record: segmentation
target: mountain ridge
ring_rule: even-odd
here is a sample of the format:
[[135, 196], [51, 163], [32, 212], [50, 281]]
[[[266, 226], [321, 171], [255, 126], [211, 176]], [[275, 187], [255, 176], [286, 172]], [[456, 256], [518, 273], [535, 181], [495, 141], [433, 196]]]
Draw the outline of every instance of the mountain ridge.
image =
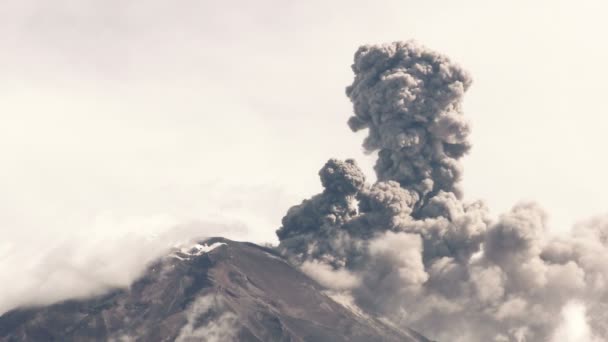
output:
[[121, 341], [223, 341], [398, 341], [427, 342], [431, 341], [412, 330], [398, 328], [371, 316], [357, 313], [331, 298], [323, 287], [290, 264], [275, 250], [247, 242], [238, 242], [216, 237], [200, 241], [187, 248], [175, 249], [149, 266], [146, 272], [127, 289], [117, 289], [90, 299], [70, 300], [48, 306], [15, 309], [0, 316], [0, 341], [83, 341], [98, 340]]

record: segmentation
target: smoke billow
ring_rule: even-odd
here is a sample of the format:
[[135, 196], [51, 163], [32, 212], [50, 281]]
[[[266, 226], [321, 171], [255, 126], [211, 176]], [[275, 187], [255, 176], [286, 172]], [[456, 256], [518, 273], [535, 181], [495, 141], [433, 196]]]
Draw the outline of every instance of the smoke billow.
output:
[[461, 169], [457, 161], [471, 148], [467, 140], [469, 128], [461, 113], [461, 97], [471, 84], [471, 79], [467, 73], [445, 57], [423, 48], [412, 42], [399, 42], [381, 47], [373, 46], [363, 46], [355, 53], [355, 62], [352, 67], [356, 77], [353, 84], [347, 88], [347, 94], [353, 103], [355, 115], [349, 119], [349, 126], [355, 131], [365, 128], [370, 130], [363, 146], [369, 151], [379, 150], [375, 169], [380, 181], [389, 180], [397, 181], [405, 188], [416, 190], [421, 196], [432, 195], [442, 190], [457, 193], [456, 185], [461, 175]]
[[[237, 341], [237, 336], [239, 329], [239, 321], [237, 316], [231, 312], [227, 310], [226, 305], [222, 297], [211, 294], [207, 294], [196, 299], [189, 307], [186, 312], [187, 323], [181, 328], [180, 333], [175, 340], [177, 342], [193, 342], [197, 341], [212, 342], [224, 342]], [[201, 317], [205, 317], [201, 325]]]
[[354, 82], [346, 91], [354, 106], [354, 115], [347, 121], [353, 132], [367, 128], [369, 134], [362, 145], [368, 152], [379, 151], [375, 169], [378, 181], [370, 186], [354, 160], [329, 160], [319, 173], [325, 191], [288, 210], [277, 233], [282, 252], [307, 273], [336, 290], [349, 291], [359, 305], [372, 312], [417, 329], [433, 338], [449, 341], [550, 341], [565, 327], [562, 312], [575, 302], [589, 340], [608, 335], [606, 311], [608, 303], [608, 221], [597, 219], [576, 227], [569, 238], [550, 237], [547, 233], [546, 214], [535, 203], [521, 203], [495, 221], [490, 218], [483, 202], [464, 202], [459, 185], [463, 169], [458, 160], [470, 150], [469, 127], [462, 113], [462, 97], [471, 84], [471, 78], [464, 70], [444, 56], [410, 41], [381, 45], [362, 46], [356, 53], [352, 68], [355, 74]]

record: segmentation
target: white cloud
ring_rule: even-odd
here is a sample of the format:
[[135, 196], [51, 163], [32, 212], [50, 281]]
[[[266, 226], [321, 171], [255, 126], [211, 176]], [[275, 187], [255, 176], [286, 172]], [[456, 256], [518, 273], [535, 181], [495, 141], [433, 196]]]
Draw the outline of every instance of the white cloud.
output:
[[22, 239], [5, 241], [0, 247], [0, 280], [2, 297], [0, 295], [0, 314], [19, 306], [42, 305], [54, 303], [65, 299], [82, 298], [103, 293], [112, 288], [126, 288], [143, 272], [148, 264], [160, 256], [165, 255], [170, 248], [189, 242], [193, 239], [221, 235], [232, 237], [243, 233], [243, 228], [236, 223], [230, 224], [220, 224], [212, 222], [195, 222], [180, 224], [168, 217], [146, 217], [117, 221], [105, 218], [91, 224], [95, 226], [88, 233], [76, 233], [69, 237], [41, 238], [34, 235]]
[[606, 340], [598, 336], [594, 336], [587, 321], [586, 308], [584, 304], [583, 304], [574, 300], [567, 303], [562, 309], [562, 323], [555, 332], [552, 342], [605, 342]]

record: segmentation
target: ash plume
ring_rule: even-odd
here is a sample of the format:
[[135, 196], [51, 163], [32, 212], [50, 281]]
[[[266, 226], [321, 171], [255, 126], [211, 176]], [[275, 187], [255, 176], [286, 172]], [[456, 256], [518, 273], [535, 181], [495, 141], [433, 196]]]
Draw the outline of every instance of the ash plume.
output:
[[461, 168], [457, 161], [471, 148], [468, 141], [469, 127], [461, 114], [461, 98], [471, 83], [471, 78], [466, 72], [443, 56], [411, 42], [399, 42], [382, 46], [362, 46], [356, 53], [352, 68], [355, 73], [355, 81], [346, 91], [354, 106], [354, 115], [347, 121], [353, 132], [367, 127], [370, 133], [364, 142], [364, 148], [369, 151], [380, 150], [375, 168], [379, 180], [397, 180], [402, 186], [416, 190], [422, 197], [442, 190], [458, 193], [457, 186], [461, 173]]
[[603, 341], [599, 336], [607, 336], [608, 278], [608, 220], [599, 218], [573, 228], [571, 236], [564, 238], [550, 237], [547, 232], [546, 213], [536, 203], [519, 203], [497, 220], [491, 219], [483, 202], [464, 202], [459, 185], [463, 169], [458, 160], [470, 150], [469, 126], [462, 113], [462, 97], [471, 84], [471, 76], [448, 58], [412, 41], [379, 45], [365, 45], [356, 52], [352, 68], [356, 77], [346, 92], [354, 107], [354, 115], [347, 121], [353, 131], [369, 129], [363, 145], [368, 152], [379, 151], [375, 169], [378, 181], [369, 185], [354, 160], [341, 161], [332, 159], [319, 171], [324, 191], [287, 211], [277, 234], [280, 240], [279, 248], [292, 262], [303, 266], [303, 270], [335, 290], [347, 291], [361, 307], [442, 341], [552, 341], [565, 327], [562, 317], [564, 310], [583, 314], [580, 321], [587, 325], [589, 341]]

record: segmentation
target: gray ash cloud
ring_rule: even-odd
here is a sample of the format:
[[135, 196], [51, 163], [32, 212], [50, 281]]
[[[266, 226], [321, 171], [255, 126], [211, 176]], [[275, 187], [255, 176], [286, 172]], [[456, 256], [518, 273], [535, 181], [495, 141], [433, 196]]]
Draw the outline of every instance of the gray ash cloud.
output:
[[379, 151], [375, 169], [379, 180], [396, 180], [404, 187], [414, 189], [422, 196], [435, 194], [441, 190], [459, 193], [456, 187], [462, 173], [458, 160], [471, 148], [468, 141], [469, 127], [461, 112], [461, 98], [471, 84], [471, 77], [461, 68], [445, 57], [411, 42], [399, 42], [381, 46], [362, 46], [356, 53], [352, 68], [355, 74], [353, 84], [347, 88], [347, 94], [353, 103], [355, 115], [348, 120], [349, 126], [355, 131], [368, 127], [369, 136], [364, 140], [364, 148], [369, 151]]
[[341, 284], [336, 289], [349, 292], [361, 307], [417, 329], [434, 338], [447, 341], [555, 341], [554, 335], [561, 324], [561, 312], [570, 302], [582, 303], [587, 311], [587, 319], [595, 336], [605, 336], [608, 332], [603, 313], [608, 305], [608, 220], [596, 219], [576, 227], [567, 239], [547, 235], [546, 215], [536, 203], [519, 203], [497, 220], [491, 219], [483, 202], [464, 202], [459, 184], [462, 174], [460, 159], [472, 147], [468, 137], [470, 128], [462, 113], [462, 98], [472, 82], [467, 72], [444, 56], [412, 41], [379, 45], [365, 45], [356, 52], [353, 67], [355, 79], [346, 92], [354, 106], [354, 115], [347, 121], [353, 131], [368, 129], [368, 134], [362, 146], [369, 152], [379, 151], [375, 168], [378, 181], [370, 185], [354, 160], [329, 160], [319, 173], [325, 191], [289, 209], [277, 233], [281, 242], [278, 249], [312, 276], [323, 277], [323, 284]]

